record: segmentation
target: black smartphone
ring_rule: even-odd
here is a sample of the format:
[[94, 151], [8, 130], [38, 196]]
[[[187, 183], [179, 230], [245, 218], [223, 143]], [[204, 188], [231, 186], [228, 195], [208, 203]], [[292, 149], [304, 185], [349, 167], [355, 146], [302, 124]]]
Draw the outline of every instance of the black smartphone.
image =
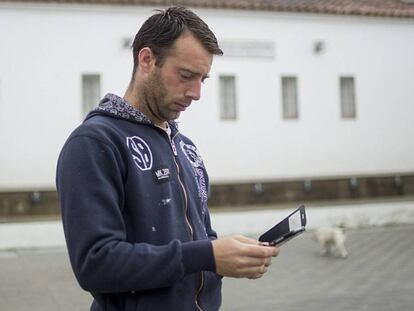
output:
[[288, 216], [266, 232], [259, 237], [259, 242], [268, 242], [272, 246], [279, 246], [283, 244], [294, 237], [304, 232], [307, 220], [306, 218], [305, 207], [304, 205], [300, 205], [299, 207]]

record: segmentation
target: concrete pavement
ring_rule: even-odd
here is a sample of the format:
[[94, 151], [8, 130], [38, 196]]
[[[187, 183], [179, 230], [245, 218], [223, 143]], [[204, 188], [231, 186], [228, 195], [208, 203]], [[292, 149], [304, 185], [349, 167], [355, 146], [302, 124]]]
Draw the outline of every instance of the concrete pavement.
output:
[[[223, 306], [221, 310], [227, 311], [246, 310], [283, 310], [294, 311], [298, 310], [315, 311], [327, 310], [334, 311], [377, 311], [414, 310], [414, 202], [389, 202], [362, 204], [353, 206], [312, 206], [308, 208], [309, 227], [307, 232], [282, 246], [280, 256], [275, 259], [269, 271], [261, 280], [251, 280], [223, 278]], [[58, 220], [54, 222], [17, 224], [0, 224], [0, 311], [65, 311], [88, 310], [91, 300], [89, 294], [83, 292], [77, 284], [70, 267], [65, 246], [59, 238], [49, 236], [61, 230]], [[267, 227], [277, 219], [281, 218], [294, 207], [288, 206], [284, 209], [247, 210], [220, 212], [213, 211], [212, 220], [220, 234], [245, 233], [257, 239], [260, 230]], [[312, 229], [325, 225], [330, 225], [339, 222], [348, 226], [346, 246], [350, 256], [346, 259], [320, 256], [317, 244], [312, 237]], [[13, 240], [12, 235], [20, 235], [21, 240]], [[35, 244], [27, 242], [29, 238], [36, 239]], [[45, 243], [48, 239], [54, 241], [55, 245]]]
[[229, 311], [242, 310], [260, 310], [317, 311], [327, 310], [334, 311], [381, 311], [414, 310], [414, 225], [377, 227], [348, 230], [346, 246], [350, 256], [346, 259], [342, 259], [320, 256], [317, 248], [309, 233], [297, 238], [282, 246], [280, 256], [272, 264], [270, 272], [258, 281], [228, 279], [224, 279], [224, 299], [223, 310]]
[[[282, 246], [280, 256], [274, 260], [270, 270], [262, 279], [256, 280], [235, 279], [225, 278], [223, 286], [223, 306], [221, 310], [229, 311], [236, 310], [282, 310], [297, 311], [301, 310], [314, 311], [328, 310], [333, 311], [389, 311], [414, 309], [414, 225], [396, 225], [390, 226], [353, 229], [347, 231], [348, 238], [346, 244], [349, 254], [347, 259], [320, 256], [311, 232], [307, 232]], [[88, 294], [82, 291], [73, 277], [64, 247], [48, 249], [0, 251], [0, 311], [65, 311], [88, 310], [91, 299]]]
[[[358, 228], [368, 226], [380, 226], [390, 224], [414, 224], [414, 200], [388, 201], [367, 201], [356, 203], [343, 203], [335, 202], [319, 204], [315, 203], [307, 204], [308, 230], [320, 227], [341, 224], [348, 228]], [[237, 208], [223, 208], [212, 210], [211, 216], [213, 226], [220, 236], [239, 233], [244, 234], [249, 233], [256, 237], [292, 212], [297, 205], [291, 204], [282, 205], [248, 206]], [[64, 247], [65, 243], [62, 225], [60, 219], [12, 223], [2, 223], [0, 218], [0, 250], [32, 248]]]

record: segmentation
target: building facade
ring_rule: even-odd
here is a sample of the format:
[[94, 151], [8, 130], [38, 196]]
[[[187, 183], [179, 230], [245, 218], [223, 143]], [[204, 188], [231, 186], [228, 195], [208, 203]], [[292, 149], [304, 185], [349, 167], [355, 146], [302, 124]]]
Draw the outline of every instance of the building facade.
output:
[[[412, 137], [414, 133], [414, 5], [401, 1], [387, 1], [401, 5], [401, 11], [391, 8], [387, 11], [383, 1], [377, 1], [379, 7], [365, 9], [360, 1], [360, 11], [329, 7], [329, 1], [309, 1], [327, 4], [326, 9], [276, 6], [283, 1], [251, 1], [255, 6], [245, 8], [242, 3], [229, 8], [224, 1], [215, 1], [215, 6], [182, 0], [208, 23], [217, 36], [225, 55], [215, 58], [210, 76], [202, 90], [202, 98], [179, 118], [180, 130], [196, 142], [207, 166], [212, 184], [220, 189], [248, 184], [253, 193], [263, 193], [263, 185], [297, 182], [301, 191], [313, 186], [316, 181], [345, 180], [351, 189], [363, 178], [388, 178], [397, 193], [404, 182], [408, 185], [404, 193], [414, 193], [414, 141]], [[107, 1], [105, 5], [97, 1], [0, 1], [0, 192], [54, 191], [55, 166], [58, 154], [66, 138], [102, 96], [109, 92], [124, 95], [132, 72], [132, 55], [130, 43], [141, 24], [156, 8], [168, 5], [168, 1]], [[274, 7], [266, 7], [264, 3], [273, 3]]]

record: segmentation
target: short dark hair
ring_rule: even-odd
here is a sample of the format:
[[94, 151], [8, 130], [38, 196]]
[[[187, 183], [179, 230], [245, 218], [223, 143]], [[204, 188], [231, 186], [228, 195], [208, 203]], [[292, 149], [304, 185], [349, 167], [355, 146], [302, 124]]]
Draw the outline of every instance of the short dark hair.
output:
[[149, 47], [156, 58], [156, 65], [161, 67], [171, 47], [179, 36], [186, 31], [190, 31], [206, 50], [213, 55], [222, 55], [223, 53], [219, 46], [216, 38], [214, 34], [203, 20], [193, 12], [186, 8], [178, 6], [173, 6], [164, 10], [157, 10], [157, 13], [148, 18], [141, 27], [136, 35], [132, 46], [134, 63], [133, 78], [138, 64], [138, 55], [140, 50], [145, 47]]

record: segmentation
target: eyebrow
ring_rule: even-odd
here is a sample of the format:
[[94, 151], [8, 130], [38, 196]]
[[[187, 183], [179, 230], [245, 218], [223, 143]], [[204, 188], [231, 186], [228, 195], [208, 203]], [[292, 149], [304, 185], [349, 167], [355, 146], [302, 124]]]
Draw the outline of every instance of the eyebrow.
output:
[[180, 70], [189, 72], [190, 73], [193, 75], [200, 75], [202, 76], [202, 80], [204, 80], [210, 78], [210, 75], [208, 74], [203, 75], [202, 73], [193, 71], [189, 69], [183, 68], [180, 69]]

